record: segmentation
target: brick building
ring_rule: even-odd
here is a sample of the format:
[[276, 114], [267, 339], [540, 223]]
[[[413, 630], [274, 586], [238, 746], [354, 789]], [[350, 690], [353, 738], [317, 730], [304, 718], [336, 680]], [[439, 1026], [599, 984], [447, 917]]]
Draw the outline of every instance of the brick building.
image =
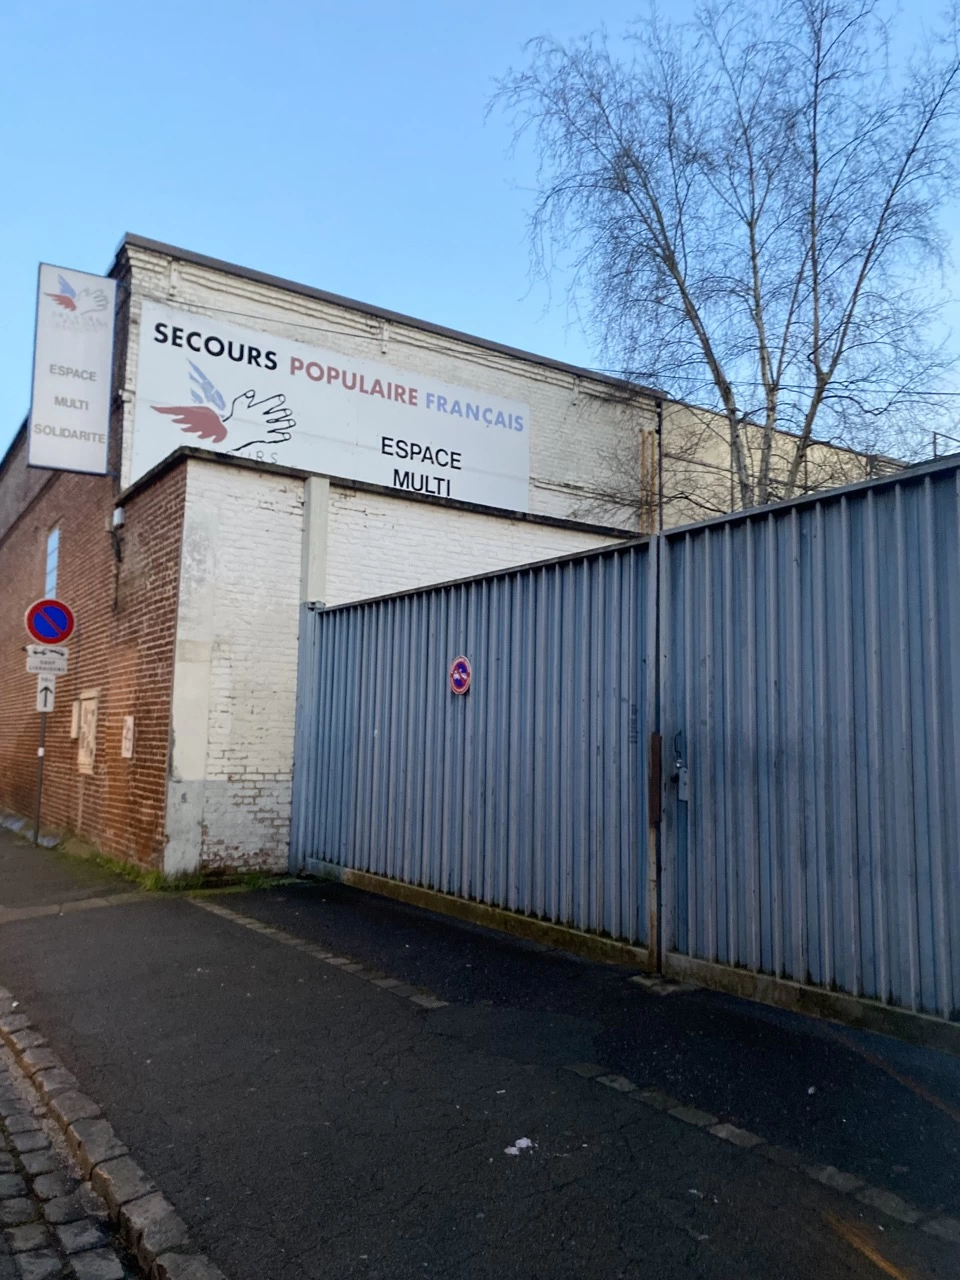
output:
[[[629, 446], [650, 493], [658, 396], [627, 383], [129, 235], [109, 273], [120, 283], [108, 476], [28, 469], [25, 427], [0, 463], [0, 808], [26, 816], [33, 808], [39, 716], [34, 707], [36, 681], [24, 671], [24, 610], [38, 597], [55, 593], [72, 605], [78, 621], [67, 676], [58, 677], [55, 708], [47, 720], [43, 825], [80, 834], [105, 852], [177, 873], [202, 867], [285, 866], [289, 823], [299, 606], [304, 599], [334, 604], [594, 547], [649, 526], [656, 514], [642, 506], [611, 510], [603, 525], [574, 519], [603, 489], [602, 459]], [[413, 469], [404, 437], [377, 435], [377, 456], [360, 452], [360, 429], [320, 426], [320, 406], [366, 385], [368, 394], [381, 370], [385, 398], [468, 415], [465, 423], [437, 419], [430, 455], [446, 472]], [[270, 394], [275, 367], [294, 380], [301, 426], [293, 431], [283, 394]], [[262, 414], [258, 439], [230, 448], [233, 424], [249, 407]], [[94, 728], [92, 760], [80, 753], [75, 708], [82, 700]], [[220, 391], [232, 360], [243, 366], [245, 379], [229, 410]], [[475, 451], [475, 466], [458, 475], [456, 439]], [[120, 753], [124, 720], [133, 717], [134, 754]]]

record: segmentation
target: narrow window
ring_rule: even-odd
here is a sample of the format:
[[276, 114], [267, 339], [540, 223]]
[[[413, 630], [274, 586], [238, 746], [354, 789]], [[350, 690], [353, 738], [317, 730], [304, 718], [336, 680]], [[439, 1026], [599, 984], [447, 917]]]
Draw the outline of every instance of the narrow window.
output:
[[59, 553], [59, 526], [55, 526], [48, 534], [46, 547], [45, 578], [44, 594], [46, 598], [56, 597]]

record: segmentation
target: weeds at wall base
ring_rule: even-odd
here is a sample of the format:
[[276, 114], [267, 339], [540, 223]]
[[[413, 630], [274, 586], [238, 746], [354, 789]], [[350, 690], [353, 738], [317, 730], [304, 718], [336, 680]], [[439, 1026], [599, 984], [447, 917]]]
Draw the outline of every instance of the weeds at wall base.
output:
[[146, 893], [192, 893], [232, 891], [251, 891], [270, 888], [282, 883], [290, 883], [290, 876], [274, 876], [256, 871], [242, 873], [226, 871], [184, 873], [170, 876], [156, 868], [149, 868], [110, 857], [98, 851], [91, 854], [65, 852], [67, 857], [80, 858], [135, 884]]
[[[72, 862], [97, 867], [135, 885], [143, 892], [158, 893], [244, 892], [265, 889], [292, 882], [292, 878], [285, 875], [273, 875], [256, 870], [243, 872], [226, 869], [169, 876], [157, 868], [123, 860], [106, 854], [86, 840], [73, 834], [67, 834], [58, 839], [54, 835], [44, 847], [45, 851], [62, 856]], [[26, 819], [18, 820], [11, 814], [8, 821], [1, 823], [21, 840], [30, 842]]]

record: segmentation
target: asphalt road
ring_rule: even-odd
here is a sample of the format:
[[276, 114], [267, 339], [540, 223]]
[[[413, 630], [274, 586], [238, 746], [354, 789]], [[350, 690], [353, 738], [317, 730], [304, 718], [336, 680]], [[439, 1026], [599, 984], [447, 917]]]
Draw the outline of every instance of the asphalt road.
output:
[[[797, 1174], [566, 1070], [570, 1063], [592, 1062], [700, 1107], [810, 1158], [838, 1166], [923, 1205], [960, 1213], [960, 1060], [701, 991], [658, 997], [628, 981], [628, 971], [591, 964], [332, 885], [292, 885], [213, 900], [435, 993], [450, 1004], [430, 1011], [174, 895], [129, 895], [118, 905], [25, 918], [22, 909], [128, 891], [112, 876], [0, 833], [0, 981], [24, 1001], [53, 1045], [230, 1280], [325, 1278], [637, 1277], [957, 1277], [960, 1249], [895, 1221]], [[506, 1155], [522, 1136], [535, 1146]]]

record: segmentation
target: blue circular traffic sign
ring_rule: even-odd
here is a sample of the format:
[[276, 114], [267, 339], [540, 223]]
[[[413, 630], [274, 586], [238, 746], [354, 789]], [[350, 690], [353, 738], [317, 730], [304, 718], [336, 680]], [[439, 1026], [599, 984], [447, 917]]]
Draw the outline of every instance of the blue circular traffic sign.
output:
[[63, 602], [53, 598], [46, 598], [34, 602], [26, 612], [25, 623], [27, 631], [36, 642], [43, 644], [64, 644], [74, 631], [75, 619], [71, 609]]

